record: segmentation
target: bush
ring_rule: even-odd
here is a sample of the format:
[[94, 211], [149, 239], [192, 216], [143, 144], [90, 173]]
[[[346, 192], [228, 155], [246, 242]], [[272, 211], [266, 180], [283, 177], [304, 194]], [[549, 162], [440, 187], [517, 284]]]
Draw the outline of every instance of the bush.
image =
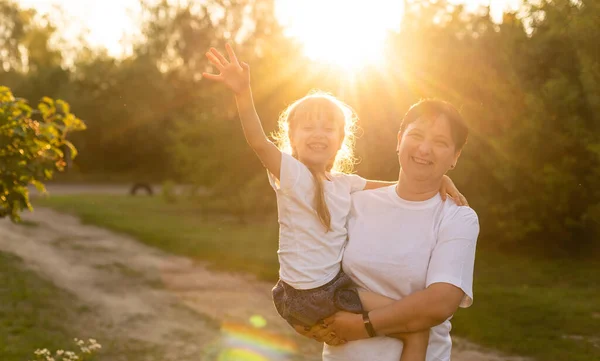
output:
[[43, 98], [35, 111], [24, 100], [15, 98], [9, 88], [0, 86], [0, 219], [8, 216], [14, 221], [20, 220], [19, 213], [24, 209], [32, 209], [29, 199], [28, 185], [32, 184], [40, 191], [45, 191], [43, 182], [51, 179], [55, 171], [63, 171], [70, 157], [75, 157], [77, 153], [76, 148], [65, 138], [69, 132], [85, 129], [85, 124], [71, 113], [68, 104], [61, 100], [55, 101], [47, 97]]

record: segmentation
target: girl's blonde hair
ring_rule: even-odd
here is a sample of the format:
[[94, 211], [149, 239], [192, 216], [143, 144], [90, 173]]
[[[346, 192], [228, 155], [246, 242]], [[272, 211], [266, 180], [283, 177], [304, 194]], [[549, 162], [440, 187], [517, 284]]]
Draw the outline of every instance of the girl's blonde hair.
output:
[[[321, 114], [334, 121], [340, 128], [342, 137], [341, 146], [333, 160], [326, 167], [326, 171], [342, 173], [351, 173], [355, 163], [354, 150], [357, 115], [351, 107], [332, 95], [322, 91], [313, 91], [304, 97], [295, 101], [280, 114], [278, 122], [278, 130], [272, 136], [278, 148], [283, 152], [290, 154], [297, 159], [296, 151], [292, 148], [291, 137], [297, 120], [316, 114]], [[331, 216], [325, 200], [323, 184], [315, 170], [308, 166], [314, 178], [315, 190], [315, 209], [322, 224], [326, 227], [327, 231], [331, 231]]]

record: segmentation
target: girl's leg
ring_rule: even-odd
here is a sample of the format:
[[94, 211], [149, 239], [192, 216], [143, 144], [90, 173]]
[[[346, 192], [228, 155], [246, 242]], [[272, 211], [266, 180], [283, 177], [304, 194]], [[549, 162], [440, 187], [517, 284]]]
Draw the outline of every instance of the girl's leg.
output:
[[419, 332], [393, 335], [389, 335], [389, 337], [397, 338], [403, 341], [403, 350], [401, 356], [400, 361], [426, 361], [426, 356], [429, 338], [429, 330]]

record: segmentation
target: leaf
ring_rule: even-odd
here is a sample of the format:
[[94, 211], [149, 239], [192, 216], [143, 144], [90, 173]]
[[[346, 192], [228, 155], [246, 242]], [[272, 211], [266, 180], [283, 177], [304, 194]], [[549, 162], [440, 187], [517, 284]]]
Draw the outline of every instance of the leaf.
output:
[[38, 192], [39, 191], [41, 193], [47, 193], [45, 186], [42, 182], [35, 180], [31, 180], [30, 184], [34, 185]]

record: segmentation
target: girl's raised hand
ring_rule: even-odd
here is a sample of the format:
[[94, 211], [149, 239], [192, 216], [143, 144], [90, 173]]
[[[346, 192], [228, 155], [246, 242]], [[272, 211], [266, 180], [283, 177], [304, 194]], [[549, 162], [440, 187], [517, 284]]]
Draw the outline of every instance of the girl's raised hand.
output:
[[219, 51], [212, 47], [209, 52], [205, 53], [209, 60], [217, 69], [220, 73], [218, 75], [204, 72], [202, 75], [206, 78], [215, 81], [222, 82], [230, 88], [234, 93], [239, 94], [249, 89], [250, 85], [250, 78], [249, 65], [243, 62], [239, 62], [232, 48], [229, 44], [226, 44], [226, 50], [230, 59], [228, 61]]

